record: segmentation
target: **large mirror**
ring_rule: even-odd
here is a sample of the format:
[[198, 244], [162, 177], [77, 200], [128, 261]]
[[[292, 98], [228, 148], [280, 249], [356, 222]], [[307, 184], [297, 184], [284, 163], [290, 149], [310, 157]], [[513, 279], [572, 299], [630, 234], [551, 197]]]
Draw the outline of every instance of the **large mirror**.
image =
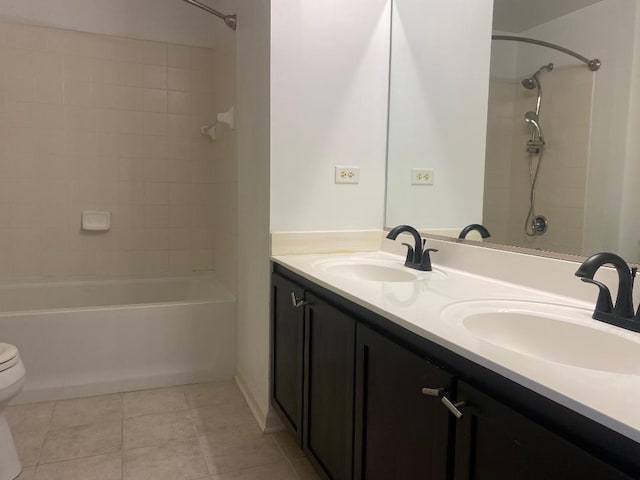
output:
[[[394, 0], [393, 12], [386, 226], [409, 223], [431, 232], [452, 235], [469, 223], [482, 223], [490, 230], [492, 243], [586, 256], [604, 250], [617, 252], [630, 261], [640, 261], [640, 65], [640, 11], [637, 0], [506, 0], [442, 3], [451, 22], [439, 25], [426, 10], [431, 3], [418, 0]], [[546, 42], [602, 63], [600, 69], [562, 51], [541, 45], [495, 38], [522, 37]]]

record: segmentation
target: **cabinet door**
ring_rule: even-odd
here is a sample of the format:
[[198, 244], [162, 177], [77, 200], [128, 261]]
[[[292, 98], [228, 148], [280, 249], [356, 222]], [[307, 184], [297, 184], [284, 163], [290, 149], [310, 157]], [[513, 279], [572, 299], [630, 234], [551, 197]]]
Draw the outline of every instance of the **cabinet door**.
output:
[[292, 302], [292, 292], [299, 301], [304, 298], [304, 292], [301, 287], [274, 273], [272, 279], [272, 404], [289, 427], [296, 435], [300, 444], [302, 431], [303, 357], [303, 327], [304, 309], [301, 304], [298, 308]]
[[420, 479], [439, 480], [448, 478], [448, 461], [451, 457], [453, 420], [438, 397], [423, 394], [422, 388], [439, 389], [450, 392], [453, 386], [453, 376], [367, 327], [358, 324], [356, 348], [356, 429], [355, 478], [359, 480]]
[[457, 422], [455, 461], [455, 480], [583, 480], [587, 479], [608, 480], [630, 480], [630, 478], [581, 449], [490, 397], [461, 382], [458, 388], [458, 399], [466, 404], [461, 409], [464, 416]]
[[307, 301], [305, 327], [305, 419], [303, 441], [303, 449], [318, 469], [328, 478], [334, 480], [348, 480], [352, 478], [354, 393], [355, 320], [335, 307], [326, 303], [308, 292]]

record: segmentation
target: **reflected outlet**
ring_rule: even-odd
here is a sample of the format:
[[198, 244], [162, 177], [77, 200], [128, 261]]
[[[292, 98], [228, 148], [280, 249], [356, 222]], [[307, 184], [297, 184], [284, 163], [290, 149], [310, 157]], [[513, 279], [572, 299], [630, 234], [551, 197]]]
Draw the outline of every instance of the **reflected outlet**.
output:
[[411, 185], [433, 185], [434, 170], [430, 168], [412, 168], [412, 178]]

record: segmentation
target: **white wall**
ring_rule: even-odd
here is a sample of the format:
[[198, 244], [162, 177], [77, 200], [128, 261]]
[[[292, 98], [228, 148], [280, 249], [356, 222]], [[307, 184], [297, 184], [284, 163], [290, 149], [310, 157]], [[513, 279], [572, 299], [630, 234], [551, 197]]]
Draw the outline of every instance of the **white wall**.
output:
[[[404, 223], [431, 229], [457, 228], [482, 221], [483, 186], [492, 19], [492, 0], [453, 2], [446, 0], [399, 0], [394, 5], [392, 50], [388, 185], [386, 225], [391, 226]], [[411, 168], [434, 168], [434, 184], [430, 186], [411, 186]]]
[[[179, 0], [3, 0], [0, 4], [0, 18], [88, 32], [107, 34], [190, 45], [213, 46], [221, 42], [232, 42], [235, 37], [233, 31], [227, 28], [221, 20], [197, 8]], [[227, 0], [217, 0], [215, 7], [225, 13], [233, 13], [235, 1]]]
[[238, 3], [237, 59], [238, 71], [238, 254], [238, 355], [237, 376], [247, 391], [255, 413], [264, 428], [269, 408], [269, 309], [270, 295], [269, 230], [269, 71], [270, 47], [269, 32], [270, 0], [253, 0]]
[[635, 35], [632, 74], [632, 82], [627, 129], [626, 160], [622, 197], [622, 208], [620, 214], [620, 241], [619, 252], [630, 262], [640, 263], [640, 222], [638, 216], [640, 209], [640, 195], [638, 195], [638, 185], [640, 185], [640, 137], [637, 133], [640, 129], [640, 9], [637, 8], [635, 22]]
[[[345, 230], [378, 229], [383, 225], [385, 185], [390, 0], [327, 0], [320, 2], [305, 2], [301, 0], [280, 0], [272, 5], [271, 117], [271, 231]], [[360, 166], [360, 183], [356, 185], [334, 185], [334, 165]]]

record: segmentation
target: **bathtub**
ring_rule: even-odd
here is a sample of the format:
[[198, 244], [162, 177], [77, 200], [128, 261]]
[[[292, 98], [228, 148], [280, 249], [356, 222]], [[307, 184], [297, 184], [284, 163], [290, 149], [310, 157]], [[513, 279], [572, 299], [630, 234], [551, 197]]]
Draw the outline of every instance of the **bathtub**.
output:
[[27, 371], [25, 387], [14, 403], [32, 402], [93, 395], [198, 382], [231, 379], [235, 373], [236, 357], [236, 299], [217, 281], [214, 272], [175, 277], [142, 277], [138, 278], [6, 284], [0, 284], [0, 342], [16, 344]]

